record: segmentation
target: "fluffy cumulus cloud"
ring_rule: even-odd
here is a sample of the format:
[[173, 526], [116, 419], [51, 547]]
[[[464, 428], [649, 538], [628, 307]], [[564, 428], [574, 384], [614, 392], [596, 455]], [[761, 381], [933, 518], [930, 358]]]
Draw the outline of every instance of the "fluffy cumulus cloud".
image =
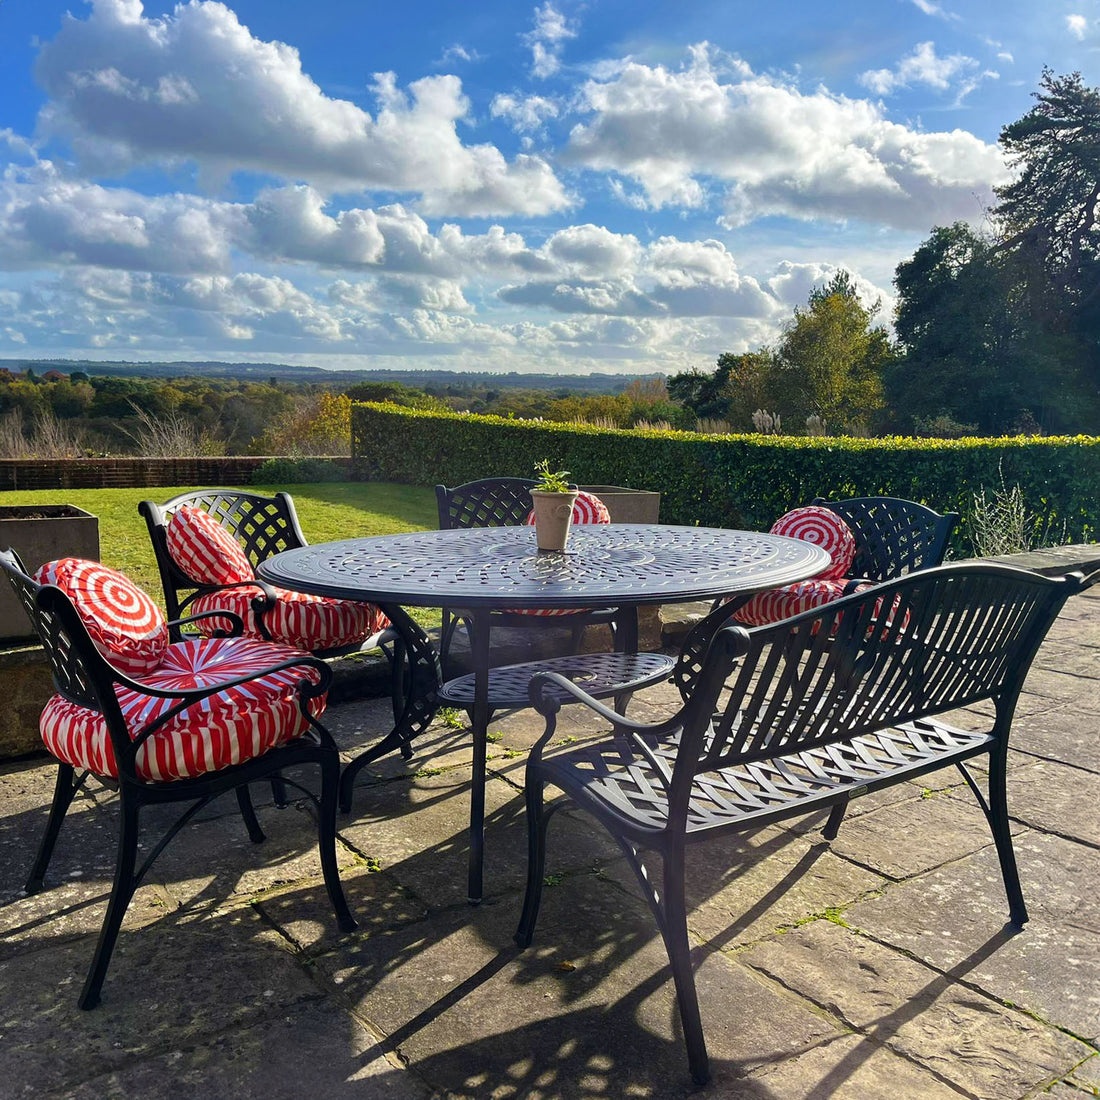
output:
[[860, 82], [876, 94], [888, 95], [900, 89], [918, 84], [946, 92], [962, 82], [972, 87], [972, 81], [980, 66], [976, 59], [960, 54], [953, 54], [941, 57], [936, 54], [934, 43], [927, 41], [919, 44], [892, 69], [869, 70], [860, 75]]
[[726, 78], [716, 69], [708, 49], [699, 46], [681, 71], [629, 62], [613, 79], [587, 81], [581, 94], [590, 119], [574, 127], [565, 155], [571, 162], [597, 171], [617, 173], [638, 185], [650, 207], [703, 205], [715, 191], [727, 207], [723, 224], [732, 227], [769, 214], [806, 219], [860, 219], [899, 229], [923, 231], [930, 225], [976, 216], [976, 196], [989, 196], [991, 185], [1007, 178], [999, 151], [966, 131], [925, 132], [887, 120], [880, 105], [819, 90], [808, 94], [784, 82], [740, 72]]
[[1065, 25], [1072, 37], [1079, 41], [1083, 41], [1087, 36], [1089, 29], [1089, 22], [1086, 17], [1080, 14], [1068, 14], [1065, 18]]
[[145, 17], [140, 0], [96, 0], [86, 21], [68, 16], [60, 33], [40, 50], [36, 75], [51, 99], [39, 119], [44, 132], [69, 136], [87, 166], [102, 173], [147, 161], [166, 163], [194, 162], [223, 174], [246, 169], [341, 190], [383, 189], [421, 194], [424, 212], [474, 216], [520, 213], [538, 216], [569, 205], [564, 190], [548, 164], [540, 158], [522, 154], [509, 162], [493, 144], [463, 145], [455, 125], [470, 112], [458, 77], [445, 75], [419, 79], [402, 91], [392, 73], [376, 74], [374, 89], [378, 109], [374, 116], [349, 101], [328, 97], [302, 69], [299, 53], [289, 45], [256, 39], [229, 8], [212, 0], [190, 0], [159, 20]]

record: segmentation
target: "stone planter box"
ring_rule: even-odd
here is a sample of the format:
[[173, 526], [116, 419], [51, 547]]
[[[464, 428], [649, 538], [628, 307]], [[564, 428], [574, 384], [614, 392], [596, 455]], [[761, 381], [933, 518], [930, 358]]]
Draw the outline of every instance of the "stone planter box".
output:
[[613, 523], [658, 523], [658, 518], [661, 493], [609, 485], [584, 485], [579, 487], [583, 491], [592, 493], [600, 498], [608, 508]]
[[[62, 557], [71, 556], [98, 560], [100, 556], [98, 518], [72, 505], [0, 506], [0, 547], [14, 549], [31, 572], [44, 563]], [[36, 638], [32, 626], [5, 577], [0, 582], [0, 646]]]

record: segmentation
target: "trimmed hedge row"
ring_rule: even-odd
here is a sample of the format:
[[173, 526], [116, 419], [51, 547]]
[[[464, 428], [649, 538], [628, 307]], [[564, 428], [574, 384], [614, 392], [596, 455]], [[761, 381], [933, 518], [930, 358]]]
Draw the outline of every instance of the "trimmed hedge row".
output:
[[1019, 484], [1028, 507], [1063, 542], [1086, 542], [1100, 539], [1100, 438], [1091, 436], [941, 440], [893, 437], [882, 439], [784, 437], [753, 435], [708, 436], [694, 433], [620, 430], [483, 416], [416, 411], [387, 404], [361, 403], [352, 408], [352, 465], [354, 478], [428, 485], [441, 482], [451, 486], [486, 476], [533, 476], [534, 462], [548, 457], [551, 467], [568, 469], [575, 483], [618, 485], [661, 492], [661, 521], [667, 523], [765, 530], [781, 513], [818, 495], [828, 498], [886, 495], [922, 501], [941, 511], [962, 513], [957, 549], [964, 552], [969, 543], [968, 521], [974, 492]]

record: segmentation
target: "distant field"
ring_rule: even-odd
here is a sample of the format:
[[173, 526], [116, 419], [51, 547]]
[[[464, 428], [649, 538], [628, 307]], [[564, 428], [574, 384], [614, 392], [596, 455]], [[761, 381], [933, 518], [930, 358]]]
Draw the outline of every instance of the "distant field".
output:
[[[290, 486], [291, 492], [306, 539], [312, 543], [355, 537], [437, 528], [437, 510], [432, 489], [392, 484], [328, 483]], [[99, 517], [101, 556], [104, 563], [125, 573], [160, 603], [162, 591], [145, 522], [137, 511], [138, 502], [148, 498], [160, 503], [193, 487], [143, 489], [108, 489], [17, 491], [0, 493], [0, 502], [6, 505], [71, 503]], [[249, 486], [249, 490], [273, 494], [280, 486]], [[438, 612], [430, 611], [415, 616], [424, 623], [438, 618]]]

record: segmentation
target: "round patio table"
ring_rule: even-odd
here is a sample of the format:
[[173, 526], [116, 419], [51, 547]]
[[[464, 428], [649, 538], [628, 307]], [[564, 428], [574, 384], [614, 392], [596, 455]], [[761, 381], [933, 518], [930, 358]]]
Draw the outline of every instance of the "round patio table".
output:
[[[623, 608], [751, 594], [815, 576], [830, 563], [828, 553], [811, 543], [768, 534], [735, 530], [643, 524], [595, 524], [573, 527], [566, 552], [537, 552], [534, 526], [482, 528], [416, 532], [311, 545], [278, 554], [258, 565], [259, 578], [278, 587], [325, 596], [376, 603], [385, 611], [402, 638], [411, 671], [408, 698], [393, 733], [346, 766], [341, 782], [341, 807], [348, 811], [355, 774], [368, 762], [397, 747], [409, 756], [411, 736], [430, 721], [440, 677], [438, 658], [430, 640], [401, 606], [447, 606], [468, 609], [473, 619], [472, 660], [476, 679], [472, 712], [473, 756], [468, 897], [476, 903], [482, 896], [483, 830], [490, 656], [488, 618], [493, 610], [557, 611], [611, 606]], [[619, 642], [624, 651], [637, 650], [636, 630]]]

